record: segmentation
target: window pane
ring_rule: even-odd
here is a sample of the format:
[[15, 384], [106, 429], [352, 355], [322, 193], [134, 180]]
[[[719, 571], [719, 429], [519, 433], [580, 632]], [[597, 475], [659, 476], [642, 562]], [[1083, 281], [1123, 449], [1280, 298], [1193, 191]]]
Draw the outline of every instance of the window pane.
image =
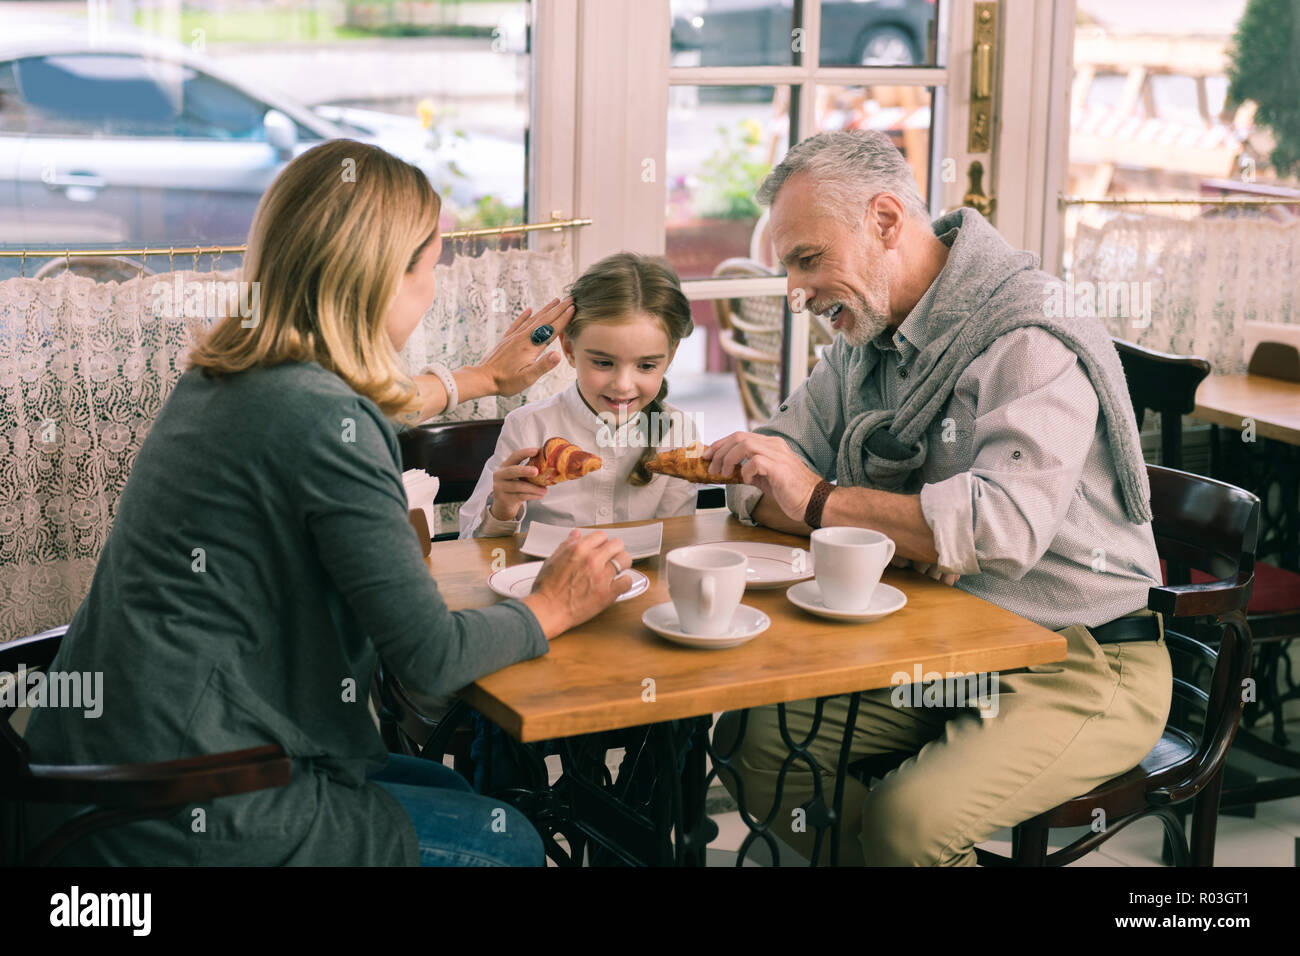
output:
[[886, 133], [903, 154], [911, 169], [923, 199], [929, 201], [929, 183], [932, 106], [933, 92], [930, 88], [905, 86], [845, 87], [818, 87], [816, 127], [818, 132], [842, 130], [878, 130]]
[[[753, 200], [754, 191], [788, 149], [789, 87], [708, 87], [676, 86], [671, 88], [667, 143], [668, 194], [666, 255], [683, 278], [711, 277], [723, 261], [735, 257], [749, 257], [762, 211]], [[772, 259], [755, 264], [753, 274], [774, 273]]]
[[[244, 242], [258, 199], [290, 158], [325, 140], [345, 137], [371, 142], [420, 167], [444, 197], [444, 228], [504, 225], [524, 219], [529, 117], [529, 0], [422, 0], [399, 4], [354, 0], [285, 4], [215, 0], [199, 5], [121, 0], [107, 12], [127, 28], [110, 52], [96, 46], [94, 33], [59, 11], [34, 10], [21, 57], [0, 55], [0, 139], [10, 140], [9, 163], [0, 167], [0, 244], [8, 247], [236, 244]], [[268, 143], [268, 111], [284, 114], [274, 122], [294, 135], [286, 153]], [[0, 276], [10, 275], [8, 259], [0, 261]]]
[[716, 66], [792, 65], [795, 38], [793, 19], [793, 0], [671, 0], [672, 29], [671, 36], [672, 66]]
[[932, 37], [935, 29], [938, 3], [932, 0], [827, 0], [821, 4], [822, 13], [820, 63], [824, 66], [890, 66], [931, 65], [936, 62]]
[[[1296, 168], [1274, 166], [1276, 132], [1257, 119], [1258, 100], [1280, 96], [1288, 110], [1294, 101], [1279, 78], [1289, 75], [1296, 53], [1289, 42], [1274, 37], [1277, 26], [1266, 18], [1243, 18], [1247, 5], [1240, 2], [1189, 4], [1176, 5], [1127, 3], [1121, 0], [1078, 0], [1079, 23], [1075, 32], [1068, 193], [1089, 199], [1128, 198], [1184, 198], [1231, 195], [1235, 189], [1259, 198], [1294, 196]], [[1114, 216], [1134, 213], [1175, 218], [1208, 215], [1265, 216], [1279, 214], [1263, 207], [1215, 210], [1193, 204], [1157, 207], [1070, 205], [1064, 217], [1066, 266], [1072, 262], [1072, 248], [1080, 223], [1098, 227]], [[1228, 99], [1229, 75], [1237, 66], [1237, 48], [1245, 48], [1242, 69], [1248, 75], [1236, 103]], [[1282, 139], [1292, 139], [1288, 126]]]

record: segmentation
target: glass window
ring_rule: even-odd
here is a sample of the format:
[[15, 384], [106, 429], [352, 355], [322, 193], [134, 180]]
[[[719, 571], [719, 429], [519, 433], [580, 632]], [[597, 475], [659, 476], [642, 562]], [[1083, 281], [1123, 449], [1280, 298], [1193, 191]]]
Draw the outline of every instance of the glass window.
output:
[[[308, 144], [343, 137], [370, 142], [420, 167], [443, 197], [443, 229], [508, 225], [525, 220], [530, 114], [530, 0], [429, 0], [403, 4], [350, 0], [335, 4], [279, 4], [226, 0], [189, 4], [121, 0], [108, 13], [134, 21], [120, 43], [140, 46], [97, 49], [88, 35], [79, 49], [61, 40], [0, 68], [0, 132], [32, 137], [0, 179], [0, 243], [6, 246], [238, 244], [245, 239], [258, 199], [289, 159], [283, 152], [245, 147], [266, 141], [265, 115], [272, 104], [294, 124], [297, 153]], [[41, 30], [52, 34], [65, 16], [42, 10], [32, 12]], [[129, 142], [132, 137], [173, 139], [166, 149]], [[127, 139], [109, 148], [95, 139]]]
[[752, 194], [788, 149], [789, 111], [789, 87], [691, 87], [672, 87], [667, 142], [668, 204], [666, 228], [666, 256], [682, 278], [711, 277], [726, 259], [752, 256], [759, 231], [758, 226], [762, 212]]
[[671, 0], [671, 49], [673, 66], [733, 67], [738, 66], [789, 66], [793, 61], [793, 50], [797, 41], [793, 20], [793, 0]]
[[[794, 21], [794, 0], [671, 0], [673, 66], [791, 66], [803, 32]], [[933, 40], [938, 3], [933, 0], [822, 0], [820, 62], [824, 66], [902, 66], [935, 64]]]
[[821, 6], [820, 62], [822, 66], [899, 66], [932, 65], [936, 62], [934, 51], [934, 34], [938, 4], [933, 0], [825, 0]]
[[[1275, 26], [1266, 18], [1244, 16], [1249, 7], [1241, 2], [1181, 5], [1175, 18], [1145, 5], [1112, 0], [1078, 0], [1079, 25], [1075, 34], [1074, 63], [1082, 108], [1071, 116], [1067, 194], [1086, 200], [1189, 199], [1205, 196], [1269, 198], [1290, 198], [1300, 166], [1279, 169], [1274, 163], [1287, 157], [1273, 153], [1278, 134], [1256, 119], [1257, 100], [1278, 93], [1285, 104], [1286, 94], [1276, 80], [1292, 67], [1286, 42], [1276, 42]], [[1075, 203], [1064, 214], [1065, 264], [1070, 266], [1079, 225], [1098, 226], [1127, 212], [1188, 218], [1204, 215], [1271, 215], [1263, 206], [1214, 210], [1196, 204], [1157, 206]], [[1236, 69], [1241, 49], [1249, 51], [1241, 62], [1258, 69], [1242, 87], [1241, 103], [1229, 100], [1229, 75]], [[1276, 50], [1277, 62], [1271, 64], [1265, 50]]]
[[841, 130], [878, 130], [886, 133], [903, 154], [911, 169], [923, 197], [928, 203], [933, 90], [924, 87], [908, 86], [835, 87], [818, 86], [816, 126], [818, 132]]

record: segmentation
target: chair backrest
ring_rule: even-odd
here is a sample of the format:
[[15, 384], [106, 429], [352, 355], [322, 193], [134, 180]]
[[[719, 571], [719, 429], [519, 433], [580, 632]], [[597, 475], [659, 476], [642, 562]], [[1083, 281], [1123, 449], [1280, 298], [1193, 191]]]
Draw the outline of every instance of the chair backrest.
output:
[[[1165, 641], [1179, 664], [1190, 657], [1192, 667], [1175, 667], [1169, 725], [1197, 744], [1194, 756], [1176, 769], [1178, 779], [1147, 795], [1155, 803], [1178, 802], [1200, 792], [1218, 773], [1240, 722], [1243, 706], [1243, 683], [1249, 675], [1252, 661], [1250, 630], [1244, 613], [1251, 595], [1260, 506], [1258, 497], [1232, 485], [1165, 467], [1149, 466], [1154, 537], [1161, 557], [1167, 561], [1170, 584], [1150, 589], [1148, 607], [1165, 615]], [[1213, 621], [1195, 628], [1197, 637], [1178, 633], [1176, 619], [1202, 619], [1208, 615]], [[1205, 572], [1218, 580], [1200, 584], [1188, 584], [1188, 566]], [[1209, 686], [1203, 689], [1196, 675], [1209, 671]], [[1214, 648], [1197, 638], [1210, 634], [1214, 639]]]
[[[1214, 615], [1244, 610], [1250, 598], [1258, 533], [1260, 502], [1255, 495], [1223, 482], [1164, 467], [1149, 465], [1153, 532], [1159, 554], [1168, 564], [1169, 587], [1151, 589], [1150, 608], [1175, 617]], [[1219, 584], [1188, 587], [1188, 568], [1195, 568], [1216, 578]]]
[[[215, 799], [288, 785], [292, 774], [292, 761], [279, 744], [268, 744], [235, 751], [150, 763], [76, 766], [32, 764], [29, 744], [10, 726], [18, 695], [13, 706], [0, 703], [0, 865], [48, 865], [71, 845], [105, 828], [135, 821], [175, 816], [188, 804], [206, 804]], [[48, 670], [69, 627], [62, 626], [0, 645], [0, 672], [14, 676], [20, 671]], [[85, 805], [88, 809], [69, 818], [34, 846], [29, 845], [25, 807], [29, 803]]]
[[1268, 377], [1290, 382], [1300, 382], [1300, 352], [1294, 344], [1264, 341], [1256, 346], [1248, 365], [1248, 374]]
[[428, 424], [415, 427], [399, 434], [404, 470], [420, 469], [441, 479], [435, 503], [467, 501], [495, 449], [504, 419], [483, 420]]
[[[0, 674], [6, 680], [16, 680], [20, 669], [28, 672], [48, 669], [69, 626], [63, 625], [35, 635], [0, 644]], [[18, 694], [13, 695], [14, 704], [5, 704], [10, 695], [0, 695], [0, 776], [14, 773], [27, 766], [30, 748], [11, 726], [11, 720], [17, 709]]]
[[1182, 468], [1181, 416], [1192, 413], [1195, 407], [1195, 397], [1198, 386], [1211, 372], [1209, 361], [1196, 356], [1170, 354], [1154, 351], [1120, 339], [1114, 339], [1124, 370], [1130, 397], [1140, 430], [1146, 410], [1150, 409], [1160, 415], [1162, 450], [1162, 464], [1170, 468]]

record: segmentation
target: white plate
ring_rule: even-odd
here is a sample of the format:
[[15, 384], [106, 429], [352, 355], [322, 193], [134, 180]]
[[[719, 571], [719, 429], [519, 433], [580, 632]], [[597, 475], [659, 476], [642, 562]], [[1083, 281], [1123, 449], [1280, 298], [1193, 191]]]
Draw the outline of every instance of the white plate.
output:
[[755, 590], [772, 589], [788, 585], [813, 577], [815, 572], [812, 553], [808, 550], [758, 542], [717, 541], [703, 542], [700, 546], [720, 547], [746, 554], [748, 561], [746, 588]]
[[730, 624], [722, 635], [713, 636], [688, 634], [680, 630], [680, 623], [674, 604], [670, 601], [650, 607], [643, 613], [642, 620], [645, 625], [661, 636], [675, 643], [690, 647], [714, 649], [730, 648], [747, 642], [767, 630], [771, 623], [770, 618], [764, 612], [742, 604], [738, 606]]
[[[598, 530], [604, 531], [608, 536], [620, 538], [633, 561], [658, 555], [661, 549], [663, 525], [659, 523], [618, 529], [604, 528], [579, 528], [584, 536]], [[548, 557], [564, 543], [573, 527], [569, 526], [557, 526], [535, 521], [531, 523], [525, 540], [519, 549], [523, 554], [543, 558]]]
[[[531, 593], [533, 582], [544, 562], [536, 561], [505, 568], [494, 573], [489, 577], [488, 586], [495, 592], [505, 597], [522, 599]], [[649, 586], [649, 579], [641, 572], [631, 569], [626, 569], [621, 573], [633, 576], [633, 586], [616, 600], [621, 601], [628, 600], [645, 592]]]
[[899, 610], [907, 604], [907, 596], [900, 590], [884, 583], [878, 583], [867, 608], [862, 611], [844, 611], [827, 608], [823, 603], [820, 589], [816, 580], [796, 584], [786, 592], [788, 599], [795, 605], [808, 612], [831, 619], [861, 622], [873, 622]]

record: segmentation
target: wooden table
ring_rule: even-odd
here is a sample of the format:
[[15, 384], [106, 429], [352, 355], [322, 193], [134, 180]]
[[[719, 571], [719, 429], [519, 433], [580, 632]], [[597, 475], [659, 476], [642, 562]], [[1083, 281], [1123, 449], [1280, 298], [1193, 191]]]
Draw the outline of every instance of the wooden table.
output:
[[[545, 656], [505, 668], [462, 690], [460, 697], [521, 742], [554, 740], [565, 772], [552, 786], [536, 752], [525, 755], [528, 781], [501, 784], [500, 795], [515, 802], [537, 826], [553, 861], [578, 866], [589, 851], [592, 861], [658, 865], [702, 865], [717, 829], [704, 810], [709, 782], [718, 772], [735, 772], [732, 755], [715, 752], [709, 734], [713, 713], [849, 693], [849, 724], [861, 691], [890, 686], [895, 675], [970, 674], [1013, 669], [1066, 659], [1065, 638], [985, 601], [911, 571], [887, 569], [884, 580], [903, 590], [909, 602], [902, 610], [869, 625], [830, 621], [805, 613], [788, 602], [782, 589], [746, 592], [742, 602], [765, 611], [773, 622], [767, 631], [740, 647], [711, 651], [679, 647], [655, 635], [640, 620], [646, 608], [669, 600], [663, 555], [680, 545], [744, 540], [806, 549], [807, 539], [743, 525], [724, 510], [665, 520], [661, 554], [635, 564], [651, 581], [647, 592], [614, 606], [555, 640]], [[531, 559], [518, 553], [519, 538], [494, 538], [435, 543], [426, 561], [451, 609], [481, 608], [501, 600], [486, 584], [492, 571]], [[809, 810], [810, 827], [817, 818], [814, 863], [829, 831], [831, 865], [837, 863], [844, 776], [848, 773], [849, 748], [841, 745], [833, 797]], [[610, 781], [601, 756], [607, 743], [650, 760], [650, 796], [640, 768]], [[741, 818], [752, 832], [740, 855], [759, 837], [771, 848], [773, 828], [764, 811], [751, 815], [737, 795]], [[609, 743], [610, 733], [625, 735], [624, 743]]]
[[[772, 627], [749, 643], [727, 650], [695, 650], [671, 644], [647, 629], [640, 619], [646, 608], [669, 600], [662, 554], [678, 546], [715, 541], [758, 541], [807, 548], [807, 539], [744, 525], [723, 510], [665, 520], [661, 555], [635, 563], [651, 579], [648, 592], [613, 607], [554, 641], [547, 655], [506, 668], [477, 681], [460, 696], [520, 741], [528, 742], [888, 686], [898, 672], [988, 672], [1064, 660], [1067, 646], [1062, 636], [976, 597], [909, 570], [887, 569], [883, 580], [903, 590], [909, 602], [901, 611], [868, 625], [829, 621], [806, 613], [788, 602], [783, 589], [746, 592], [742, 602], [768, 613]], [[519, 554], [512, 537], [434, 543], [428, 562], [444, 599], [452, 610], [487, 606], [502, 600], [487, 585], [496, 548], [498, 566], [536, 560]]]
[[1243, 419], [1255, 420], [1256, 436], [1300, 446], [1300, 384], [1261, 376], [1245, 375], [1208, 376], [1197, 389], [1193, 417], [1240, 432], [1243, 428]]
[[[1222, 443], [1216, 426], [1211, 433], [1211, 476], [1237, 485], [1259, 496], [1263, 505], [1256, 554], [1258, 559], [1272, 558], [1283, 567], [1300, 572], [1300, 384], [1257, 375], [1208, 376], [1197, 389], [1193, 417], [1230, 430]], [[1283, 443], [1248, 446], [1241, 442], [1247, 419], [1253, 420], [1256, 439]], [[1280, 510], [1271, 506], [1273, 500], [1281, 501]], [[1280, 486], [1278, 494], [1272, 494], [1272, 485]]]

